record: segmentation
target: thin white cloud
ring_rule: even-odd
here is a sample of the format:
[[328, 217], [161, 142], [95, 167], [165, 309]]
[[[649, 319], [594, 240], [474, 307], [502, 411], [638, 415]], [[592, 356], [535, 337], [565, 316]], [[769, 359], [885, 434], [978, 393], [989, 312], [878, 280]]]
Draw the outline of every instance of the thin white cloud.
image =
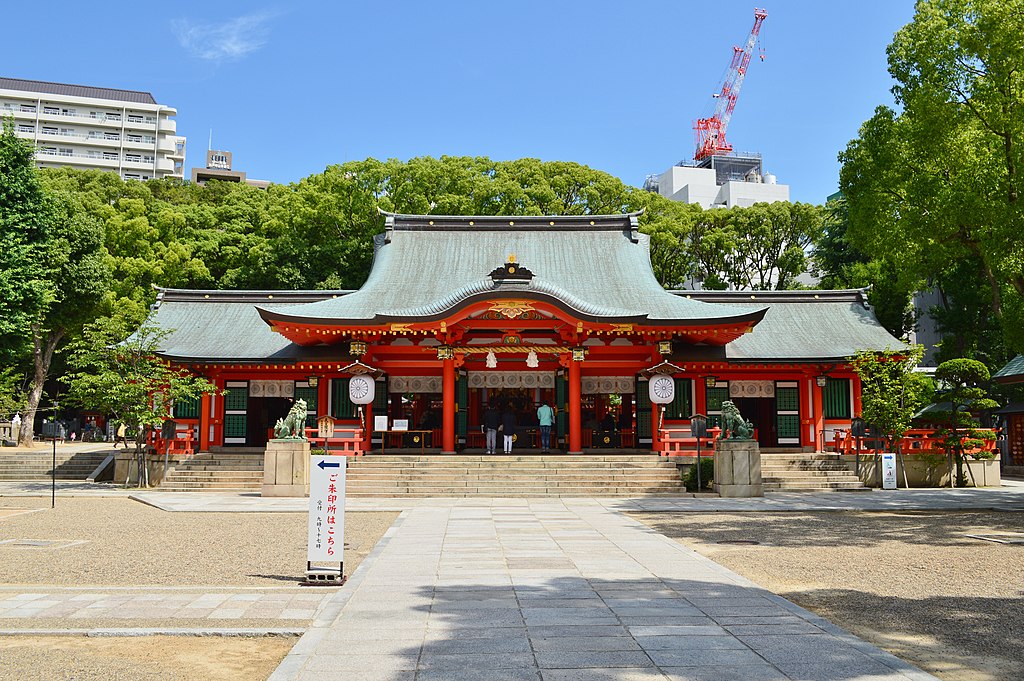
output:
[[218, 24], [201, 24], [185, 19], [172, 21], [172, 29], [182, 47], [195, 57], [211, 61], [235, 61], [259, 49], [266, 43], [269, 32], [269, 23], [277, 14], [272, 12], [263, 12], [238, 17]]

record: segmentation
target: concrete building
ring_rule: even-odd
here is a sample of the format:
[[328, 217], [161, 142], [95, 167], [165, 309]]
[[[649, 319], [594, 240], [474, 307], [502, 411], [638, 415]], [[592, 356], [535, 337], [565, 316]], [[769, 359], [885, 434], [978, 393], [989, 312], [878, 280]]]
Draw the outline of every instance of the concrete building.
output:
[[191, 172], [191, 182], [202, 185], [211, 180], [218, 180], [228, 182], [241, 183], [263, 189], [267, 188], [271, 182], [264, 180], [249, 179], [244, 171], [232, 170], [232, 153], [228, 151], [210, 149], [207, 153], [205, 169], [193, 168]]
[[693, 165], [681, 162], [661, 174], [647, 177], [644, 188], [676, 201], [700, 205], [705, 209], [717, 207], [748, 207], [757, 203], [770, 203], [778, 201], [789, 201], [789, 186], [777, 183], [774, 175], [763, 172], [761, 157], [755, 154], [731, 154], [711, 156]]
[[13, 117], [15, 134], [34, 143], [38, 167], [68, 167], [116, 172], [124, 179], [183, 178], [186, 139], [176, 134], [175, 109], [157, 103], [152, 94], [146, 92], [56, 83], [0, 77], [0, 117]]

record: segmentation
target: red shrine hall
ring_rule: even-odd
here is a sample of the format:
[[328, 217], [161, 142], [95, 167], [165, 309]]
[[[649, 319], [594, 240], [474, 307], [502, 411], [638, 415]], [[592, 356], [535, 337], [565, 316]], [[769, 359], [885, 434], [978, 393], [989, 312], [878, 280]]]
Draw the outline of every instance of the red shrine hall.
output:
[[[651, 267], [649, 237], [638, 231], [638, 214], [595, 216], [442, 216], [385, 214], [385, 231], [374, 239], [374, 262], [366, 283], [356, 291], [208, 291], [161, 289], [155, 308], [155, 324], [168, 331], [160, 355], [213, 381], [223, 393], [173, 406], [178, 427], [192, 430], [202, 452], [222, 447], [263, 447], [275, 423], [299, 397], [307, 402], [309, 427], [328, 414], [360, 441], [350, 452], [415, 450], [448, 453], [484, 451], [482, 417], [489, 404], [516, 414], [516, 452], [539, 451], [537, 408], [545, 402], [555, 409], [552, 449], [573, 453], [604, 449], [667, 452], [663, 429], [687, 426], [692, 414], [705, 414], [715, 426], [724, 400], [732, 400], [755, 427], [760, 447], [820, 450], [859, 413], [860, 386], [847, 361], [856, 351], [902, 347], [878, 324], [861, 291], [668, 291], [658, 284]], [[670, 379], [668, 402], [651, 399], [650, 381]]]

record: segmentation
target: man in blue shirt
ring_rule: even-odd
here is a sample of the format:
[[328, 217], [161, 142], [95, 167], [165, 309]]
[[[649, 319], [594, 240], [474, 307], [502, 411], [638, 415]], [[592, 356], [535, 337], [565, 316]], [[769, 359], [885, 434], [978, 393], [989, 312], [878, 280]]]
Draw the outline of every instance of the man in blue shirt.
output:
[[537, 411], [541, 437], [541, 442], [543, 453], [549, 453], [551, 429], [553, 424], [554, 414], [552, 409], [545, 400]]

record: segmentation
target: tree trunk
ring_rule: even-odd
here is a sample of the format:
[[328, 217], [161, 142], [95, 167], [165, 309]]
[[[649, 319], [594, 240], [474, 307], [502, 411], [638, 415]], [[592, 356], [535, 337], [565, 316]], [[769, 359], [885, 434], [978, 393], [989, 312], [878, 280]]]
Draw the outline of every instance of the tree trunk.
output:
[[60, 330], [55, 330], [47, 337], [38, 324], [34, 324], [32, 328], [33, 340], [33, 376], [30, 382], [22, 424], [19, 434], [19, 446], [32, 447], [36, 415], [55, 349], [65, 333]]

